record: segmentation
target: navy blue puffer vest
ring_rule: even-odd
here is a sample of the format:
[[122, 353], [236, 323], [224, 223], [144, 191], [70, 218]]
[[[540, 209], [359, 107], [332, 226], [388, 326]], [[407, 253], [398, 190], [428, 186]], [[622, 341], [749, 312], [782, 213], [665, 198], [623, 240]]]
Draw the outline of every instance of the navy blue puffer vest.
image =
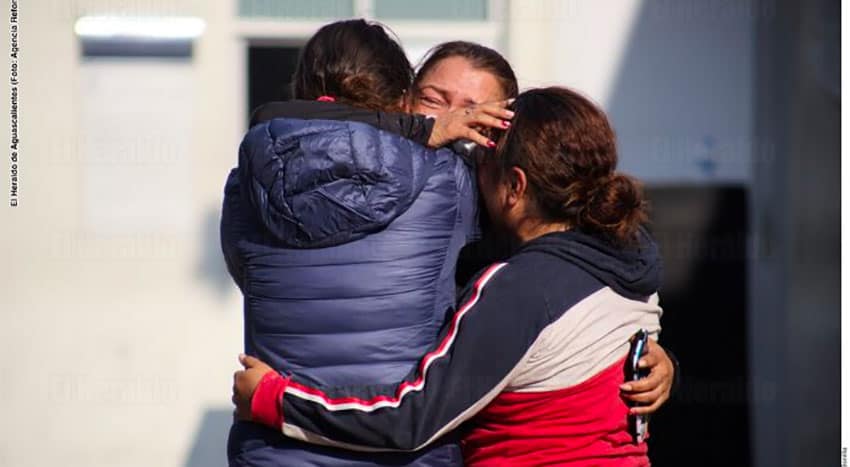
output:
[[[362, 123], [278, 118], [253, 126], [240, 147], [239, 166], [231, 172], [226, 184], [221, 229], [223, 251], [230, 272], [244, 294], [245, 350], [282, 372], [295, 372], [324, 385], [393, 383], [401, 380], [433, 342], [455, 297], [454, 272], [459, 250], [476, 232], [476, 192], [471, 171], [461, 158], [448, 150], [430, 150], [402, 137]], [[449, 439], [417, 453], [356, 453], [303, 444], [284, 438], [280, 432], [240, 421], [232, 426], [227, 452], [231, 465], [272, 466], [462, 466], [458, 446]]]

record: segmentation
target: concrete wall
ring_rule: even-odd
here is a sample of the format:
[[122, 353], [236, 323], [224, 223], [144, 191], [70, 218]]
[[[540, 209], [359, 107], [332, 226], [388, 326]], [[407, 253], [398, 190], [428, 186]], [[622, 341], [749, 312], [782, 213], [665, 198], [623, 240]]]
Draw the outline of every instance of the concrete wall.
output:
[[756, 103], [758, 124], [754, 134], [758, 140], [772, 142], [773, 149], [754, 160], [751, 212], [758, 248], [753, 252], [751, 274], [750, 338], [752, 378], [762, 389], [751, 394], [754, 405], [753, 441], [757, 467], [827, 465], [836, 462], [839, 450], [840, 364], [840, 151], [840, 107], [839, 2], [783, 0], [772, 3], [773, 14], [759, 17], [757, 39], [758, 50]]

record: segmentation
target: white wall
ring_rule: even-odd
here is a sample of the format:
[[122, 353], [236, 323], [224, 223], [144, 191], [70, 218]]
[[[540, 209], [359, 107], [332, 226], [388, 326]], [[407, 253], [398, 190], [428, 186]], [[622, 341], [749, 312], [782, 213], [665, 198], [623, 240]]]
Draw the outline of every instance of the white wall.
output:
[[[21, 2], [20, 206], [0, 209], [0, 251], [5, 264], [0, 273], [0, 353], [0, 409], [5, 415], [0, 428], [0, 466], [186, 466], [203, 416], [211, 409], [228, 410], [231, 378], [241, 346], [241, 300], [231, 285], [209, 271], [225, 269], [210, 256], [210, 225], [217, 213], [224, 176], [233, 163], [243, 124], [241, 68], [229, 18], [231, 2], [152, 1]], [[122, 123], [147, 118], [133, 114], [133, 94], [96, 102], [94, 75], [81, 65], [73, 25], [77, 15], [102, 14], [197, 14], [207, 21], [207, 32], [196, 44], [195, 60], [183, 66], [191, 68], [188, 95], [174, 95], [175, 112], [148, 113], [152, 121], [137, 128], [116, 128]], [[128, 218], [115, 215], [113, 227], [101, 208], [116, 200], [150, 207], [153, 186], [158, 188], [162, 215], [137, 232], [119, 227]], [[128, 76], [113, 90], [131, 93], [168, 69], [168, 65], [138, 62], [135, 81]], [[156, 122], [160, 118], [188, 128], [186, 154], [172, 154], [160, 143], [176, 137]], [[109, 170], [124, 177], [95, 194], [87, 184]], [[175, 91], [163, 83], [162, 96]], [[111, 117], [98, 123], [96, 114]], [[110, 153], [95, 157], [99, 148]]]

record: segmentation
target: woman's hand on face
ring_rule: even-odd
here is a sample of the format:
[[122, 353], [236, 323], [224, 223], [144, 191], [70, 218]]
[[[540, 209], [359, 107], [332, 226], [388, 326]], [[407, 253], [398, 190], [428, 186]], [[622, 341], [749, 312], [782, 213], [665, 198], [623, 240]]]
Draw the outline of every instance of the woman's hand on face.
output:
[[244, 366], [244, 370], [241, 370], [234, 373], [234, 380], [232, 401], [236, 407], [235, 412], [237, 419], [250, 421], [252, 419], [251, 414], [251, 403], [254, 392], [257, 386], [265, 374], [274, 370], [267, 364], [254, 357], [241, 354], [239, 358], [240, 363]]
[[633, 415], [647, 415], [655, 412], [669, 399], [674, 377], [674, 365], [664, 349], [652, 339], [649, 339], [646, 351], [639, 362], [639, 368], [649, 369], [649, 375], [639, 380], [625, 383], [620, 386], [622, 397], [628, 401], [642, 404], [629, 409]]
[[467, 139], [485, 147], [494, 147], [495, 143], [481, 133], [480, 129], [488, 127], [492, 128], [505, 129], [510, 127], [510, 120], [515, 114], [506, 108], [513, 100], [506, 100], [479, 104], [442, 113], [436, 116], [434, 125], [428, 143], [429, 147], [440, 147], [459, 139]]

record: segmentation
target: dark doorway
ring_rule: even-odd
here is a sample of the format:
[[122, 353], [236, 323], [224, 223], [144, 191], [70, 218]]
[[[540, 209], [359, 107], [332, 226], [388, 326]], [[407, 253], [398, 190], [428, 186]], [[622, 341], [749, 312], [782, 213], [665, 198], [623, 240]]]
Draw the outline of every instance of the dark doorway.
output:
[[650, 455], [654, 466], [750, 466], [752, 458], [750, 448], [750, 383], [748, 375], [747, 319], [748, 299], [747, 261], [749, 250], [747, 190], [742, 186], [659, 186], [648, 190], [652, 213], [651, 229], [659, 242], [664, 263], [664, 282], [660, 291], [661, 304], [665, 311], [662, 321], [661, 343], [675, 353], [681, 364], [683, 381], [678, 393], [653, 419], [650, 425]]
[[297, 62], [300, 46], [291, 44], [283, 46], [279, 45], [250, 45], [248, 53], [248, 103], [247, 116], [249, 117], [255, 108], [267, 102], [272, 101], [287, 100], [291, 98], [290, 83]]

